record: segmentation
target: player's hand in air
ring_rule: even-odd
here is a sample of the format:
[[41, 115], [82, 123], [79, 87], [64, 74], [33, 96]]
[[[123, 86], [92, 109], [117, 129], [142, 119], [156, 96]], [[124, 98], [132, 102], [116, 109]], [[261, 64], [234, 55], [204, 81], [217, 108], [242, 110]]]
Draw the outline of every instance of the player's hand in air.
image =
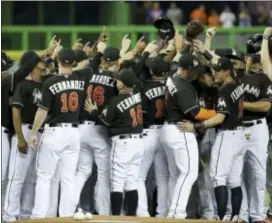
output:
[[106, 27], [104, 26], [101, 33], [100, 34], [98, 41], [99, 42], [106, 42], [108, 39], [108, 33], [105, 32]]
[[72, 49], [75, 50], [82, 50], [83, 48], [83, 46], [82, 39], [77, 39], [75, 43], [73, 44]]
[[90, 113], [95, 110], [97, 110], [97, 105], [95, 101], [93, 103], [92, 100], [93, 99], [87, 98], [85, 102], [85, 110]]
[[146, 46], [146, 44], [144, 40], [145, 38], [145, 36], [142, 36], [137, 42], [134, 48], [134, 52], [137, 54], [138, 53], [142, 53], [144, 50]]
[[29, 146], [31, 149], [36, 150], [37, 148], [37, 138], [36, 134], [31, 134], [29, 142]]
[[131, 40], [127, 37], [130, 35], [126, 34], [123, 38], [122, 40], [120, 54], [125, 54], [129, 49], [131, 45]]
[[25, 139], [23, 138], [19, 138], [17, 144], [18, 149], [20, 153], [27, 154], [28, 145]]
[[215, 36], [216, 32], [216, 27], [212, 27], [208, 29], [207, 28], [206, 35], [207, 37], [212, 38]]
[[190, 122], [186, 120], [181, 121], [183, 122], [178, 122], [177, 126], [179, 130], [183, 131], [184, 132], [193, 132], [195, 131], [193, 123]]
[[101, 41], [101, 43], [100, 41], [97, 45], [97, 51], [103, 54], [105, 49], [106, 49], [107, 45], [106, 43]]
[[270, 37], [272, 36], [272, 27], [267, 27], [264, 32], [264, 35], [266, 35]]
[[205, 49], [205, 46], [201, 40], [193, 40], [193, 49], [198, 52], [203, 53], [204, 53]]
[[61, 44], [61, 39], [59, 39], [58, 43], [51, 57], [54, 61], [56, 58], [57, 58], [60, 51], [63, 47]]

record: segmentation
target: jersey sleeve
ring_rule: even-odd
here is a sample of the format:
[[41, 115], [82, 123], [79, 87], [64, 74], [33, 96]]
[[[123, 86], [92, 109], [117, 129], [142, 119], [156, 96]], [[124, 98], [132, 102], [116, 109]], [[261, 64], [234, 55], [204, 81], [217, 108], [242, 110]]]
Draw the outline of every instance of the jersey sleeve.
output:
[[188, 88], [183, 88], [182, 90], [178, 91], [177, 91], [176, 95], [179, 106], [182, 111], [186, 114], [193, 111], [193, 110], [198, 109], [199, 109], [199, 103], [197, 100], [195, 93], [192, 89]]
[[225, 88], [219, 91], [218, 96], [216, 107], [216, 110], [218, 113], [229, 114], [231, 113], [231, 96], [230, 98], [231, 92], [228, 87]]
[[260, 100], [264, 101], [268, 101], [272, 102], [272, 83], [269, 78], [265, 75], [263, 75], [263, 79], [260, 93]]
[[14, 90], [12, 101], [11, 105], [17, 107], [21, 108], [24, 107], [24, 103], [26, 96], [26, 92], [25, 92], [22, 84], [20, 83], [18, 84], [17, 84]]
[[108, 126], [112, 125], [113, 121], [114, 122], [116, 114], [116, 106], [113, 100], [110, 100], [106, 106], [104, 108], [101, 113], [99, 117], [102, 122], [106, 125]]
[[41, 104], [40, 102], [37, 106], [45, 110], [50, 110], [52, 103], [53, 97], [53, 93], [51, 92], [49, 86], [50, 88], [50, 79], [46, 81], [45, 82], [42, 89], [42, 97]]

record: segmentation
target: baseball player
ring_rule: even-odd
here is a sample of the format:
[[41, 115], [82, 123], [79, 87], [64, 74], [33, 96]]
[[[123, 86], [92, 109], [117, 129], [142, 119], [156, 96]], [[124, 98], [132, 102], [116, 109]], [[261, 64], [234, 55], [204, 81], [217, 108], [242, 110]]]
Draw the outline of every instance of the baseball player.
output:
[[50, 78], [44, 83], [42, 93], [42, 100], [37, 111], [31, 134], [30, 141], [31, 148], [36, 148], [37, 144], [37, 134], [38, 130], [46, 120], [42, 137], [37, 155], [36, 168], [37, 166], [37, 179], [35, 191], [35, 201], [31, 218], [42, 218], [46, 217], [50, 199], [50, 183], [58, 165], [61, 176], [60, 175], [61, 190], [59, 208], [59, 216], [71, 216], [74, 214], [73, 201], [73, 187], [80, 146], [79, 139], [78, 123], [80, 108], [82, 104], [86, 85], [90, 78], [91, 72], [90, 68], [75, 72], [72, 72], [72, 68], [75, 63], [75, 56], [73, 51], [69, 49], [62, 49], [58, 54], [59, 75]]
[[[133, 87], [137, 82], [137, 75], [130, 69], [122, 69], [117, 77], [117, 87], [119, 91], [119, 95], [111, 98], [103, 110], [100, 116], [100, 120], [107, 126], [112, 140], [112, 145], [110, 159], [110, 172], [111, 192], [110, 196], [111, 202], [111, 207], [112, 215], [120, 215], [123, 202], [123, 193], [125, 193], [126, 214], [130, 216], [135, 216], [138, 203], [137, 183], [139, 178], [140, 167], [143, 153], [142, 134], [141, 136], [143, 125], [141, 98], [140, 93], [133, 93]], [[97, 106], [93, 104], [91, 100], [88, 100], [86, 104], [86, 109], [88, 112], [97, 111]]]
[[[247, 162], [247, 171], [249, 171], [249, 176], [244, 176], [250, 179], [251, 184], [247, 186], [248, 193], [243, 193], [245, 200], [243, 198], [242, 209], [246, 210], [248, 204], [249, 212], [249, 216], [253, 222], [263, 221], [265, 217], [263, 212], [264, 212], [265, 187], [266, 181], [267, 147], [268, 149], [269, 133], [265, 118], [267, 113], [271, 107], [272, 89], [271, 81], [269, 79], [266, 75], [262, 73], [260, 66], [260, 59], [259, 55], [253, 54], [248, 61], [250, 61], [249, 70], [241, 80], [244, 91], [244, 113], [243, 124], [245, 127], [245, 132], [247, 139], [245, 142], [245, 147], [247, 150], [246, 164]], [[245, 213], [241, 213], [245, 221], [248, 221], [248, 217]], [[250, 194], [246, 203], [246, 195]]]
[[[110, 142], [107, 130], [101, 123], [98, 118], [93, 116], [84, 110], [80, 114], [80, 124], [79, 128], [80, 134], [80, 140], [81, 146], [78, 163], [75, 184], [75, 193], [74, 204], [77, 205], [79, 201], [81, 191], [86, 181], [92, 173], [93, 162], [95, 161], [97, 168], [97, 180], [95, 190], [95, 210], [101, 215], [110, 215], [110, 174], [109, 169], [110, 147]], [[101, 50], [103, 53], [104, 66], [108, 66], [108, 69], [100, 69], [94, 72], [88, 84], [87, 97], [95, 101], [98, 107], [98, 111], [100, 114], [110, 97], [117, 95], [116, 81], [114, 74], [111, 70], [116, 66], [119, 58], [119, 52], [118, 48], [108, 47], [104, 50]]]
[[[169, 182], [172, 178], [173, 183], [177, 178], [168, 215], [171, 218], [186, 218], [186, 208], [192, 186], [197, 178], [198, 172], [198, 147], [195, 135], [194, 133], [181, 132], [176, 125], [184, 118], [191, 120], [197, 119], [202, 120], [215, 116], [215, 111], [200, 108], [196, 92], [190, 81], [195, 80], [198, 73], [199, 63], [195, 56], [188, 54], [183, 54], [179, 60], [179, 68], [175, 74], [167, 79], [166, 84], [166, 92], [165, 99], [167, 116], [166, 121], [161, 130], [160, 137], [167, 156], [168, 166], [170, 175]], [[171, 197], [170, 192], [171, 188], [169, 188], [169, 194]]]
[[[215, 78], [215, 82], [220, 86], [218, 94], [217, 109], [217, 115], [214, 117], [194, 126], [195, 130], [205, 127], [205, 128], [210, 127], [217, 126], [218, 132], [215, 142], [212, 149], [210, 165], [210, 173], [213, 186], [215, 189], [215, 195], [217, 203], [217, 210], [219, 218], [222, 220], [226, 213], [228, 197], [227, 184], [231, 187], [232, 215], [231, 220], [238, 220], [238, 216], [242, 200], [241, 178], [243, 167], [243, 161], [247, 150], [243, 148], [243, 136], [244, 132], [239, 127], [243, 113], [243, 109], [242, 105], [243, 101], [243, 89], [240, 85], [235, 83], [235, 78], [231, 61], [226, 58], [220, 58], [214, 69], [216, 73]], [[191, 123], [189, 126], [193, 126]]]
[[165, 154], [159, 140], [159, 132], [164, 120], [164, 106], [165, 84], [166, 74], [169, 70], [169, 65], [160, 57], [146, 59], [146, 65], [149, 69], [152, 75], [152, 79], [143, 82], [142, 96], [144, 128], [143, 135], [144, 154], [140, 170], [140, 173], [138, 185], [138, 194], [139, 198], [137, 212], [137, 216], [150, 216], [148, 212], [147, 192], [145, 182], [150, 168], [153, 162], [154, 162], [156, 181], [158, 190], [157, 201], [157, 217], [166, 217], [168, 206], [168, 174], [169, 176]]

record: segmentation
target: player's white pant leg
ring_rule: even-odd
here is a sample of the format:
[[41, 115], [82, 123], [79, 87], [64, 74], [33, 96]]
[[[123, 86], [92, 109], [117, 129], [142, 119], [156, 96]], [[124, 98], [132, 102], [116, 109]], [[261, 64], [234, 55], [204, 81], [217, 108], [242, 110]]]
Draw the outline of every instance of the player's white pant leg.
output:
[[147, 192], [146, 188], [146, 184], [145, 184], [149, 170], [154, 160], [155, 155], [156, 151], [156, 141], [157, 139], [155, 129], [145, 129], [143, 132], [143, 143], [144, 153], [142, 161], [140, 168], [140, 172], [138, 182], [138, 199], [137, 216], [148, 217], [150, 216], [148, 210]]
[[[3, 219], [6, 221], [10, 221], [14, 220], [18, 215], [19, 217], [21, 203], [20, 202], [22, 191], [23, 186], [25, 182], [28, 172], [31, 167], [31, 163], [32, 163], [36, 156], [36, 151], [30, 148], [28, 150], [27, 154], [20, 153], [17, 147], [17, 143], [18, 141], [17, 136], [14, 136], [12, 142], [12, 150], [11, 154], [13, 161], [10, 162], [9, 169], [9, 177], [6, 194]], [[22, 130], [26, 140], [30, 138], [31, 130], [27, 127], [30, 125], [23, 125]], [[26, 199], [33, 199], [29, 195]], [[38, 133], [38, 142], [41, 135]], [[33, 181], [28, 184], [35, 184]], [[24, 201], [27, 202], [29, 201]]]
[[143, 146], [142, 139], [140, 139], [138, 135], [137, 138], [119, 139], [119, 135], [114, 137], [112, 137], [112, 147], [110, 159], [110, 172], [111, 188], [111, 192], [122, 192], [126, 191], [137, 190], [139, 174], [142, 157], [144, 151]]
[[[159, 138], [158, 140], [159, 143], [157, 145], [158, 147], [154, 162], [156, 181], [158, 194], [157, 192], [157, 217], [165, 217], [167, 214], [169, 208], [168, 189], [169, 173], [167, 165], [167, 161], [165, 152], [161, 144]], [[160, 136], [160, 132], [158, 129], [157, 131], [157, 136], [159, 137]]]
[[51, 181], [50, 190], [50, 203], [49, 208], [47, 212], [47, 216], [45, 217], [57, 217], [58, 206], [59, 202], [59, 197], [60, 179], [60, 171], [58, 165]]
[[[78, 128], [74, 128], [69, 124], [63, 124], [63, 127], [50, 127], [46, 125], [42, 138], [37, 158], [37, 177], [35, 203], [32, 214], [32, 218], [42, 218], [46, 217], [48, 211], [50, 198], [50, 186], [52, 178], [56, 170], [58, 163], [59, 165], [59, 170], [61, 174], [61, 189], [59, 211], [61, 217], [74, 215], [73, 195], [74, 191], [73, 189], [76, 169], [80, 147]], [[58, 139], [57, 144], [56, 139]]]
[[240, 212], [239, 217], [244, 220], [244, 221], [249, 222], [249, 203], [248, 194], [250, 183], [248, 180], [248, 177], [250, 177], [249, 169], [248, 164], [246, 161], [244, 164], [244, 167], [242, 179], [242, 185], [241, 185], [243, 197]]
[[36, 177], [36, 172], [35, 159], [33, 159], [26, 177], [25, 182], [22, 189], [21, 202], [20, 215], [19, 217], [21, 220], [28, 219], [31, 217], [32, 211], [34, 204]]
[[247, 150], [248, 148], [247, 155], [247, 160], [249, 164], [251, 180], [249, 195], [250, 193], [249, 204], [250, 209], [249, 210], [250, 216], [253, 221], [259, 221], [264, 220], [265, 217], [263, 213], [264, 211], [264, 204], [266, 184], [266, 175], [267, 159], [268, 153], [267, 155], [268, 142], [269, 138], [268, 127], [266, 123], [266, 119], [262, 119], [260, 120], [256, 120], [252, 122], [256, 123], [251, 127], [246, 128], [246, 131], [250, 133], [250, 137], [246, 144]]
[[84, 123], [84, 124], [79, 125], [80, 141], [80, 149], [78, 161], [77, 165], [77, 169], [74, 184], [74, 189], [75, 187], [74, 194], [74, 209], [76, 209], [80, 199], [81, 192], [85, 184], [85, 183], [90, 176], [92, 172], [93, 162], [94, 160], [93, 151], [91, 148], [90, 142], [92, 137], [94, 137], [91, 133], [91, 129], [93, 126], [87, 124], [89, 123]]
[[1, 162], [2, 162], [1, 169], [2, 167], [1, 174], [1, 182], [2, 186], [1, 195], [1, 201], [2, 213], [4, 209], [4, 207], [5, 195], [6, 191], [8, 175], [8, 168], [10, 155], [10, 151], [11, 149], [9, 135], [4, 127], [1, 127], [2, 133], [1, 132], [2, 142], [2, 150], [1, 155], [2, 153]]
[[99, 125], [95, 125], [92, 129], [92, 147], [94, 155], [95, 162], [97, 166], [97, 180], [95, 188], [95, 208], [97, 212], [101, 215], [110, 215], [110, 167], [109, 163], [110, 159], [110, 142], [108, 133], [107, 129], [103, 126]]
[[197, 179], [199, 162], [198, 158], [198, 147], [195, 135], [192, 133], [184, 133], [179, 130], [175, 125], [164, 125], [161, 132], [164, 136], [162, 140], [163, 144], [167, 145], [168, 149], [172, 149], [174, 154], [176, 164], [180, 172], [180, 174], [176, 183], [171, 205], [168, 213], [168, 217], [182, 218], [186, 218], [186, 208], [191, 190], [192, 186]]
[[272, 143], [270, 138], [270, 147], [268, 152], [269, 158], [268, 156], [267, 167], [267, 189], [270, 199], [270, 205], [268, 207], [268, 211], [267, 211], [269, 215], [272, 215]]
[[160, 135], [161, 143], [164, 149], [166, 156], [168, 169], [169, 173], [168, 190], [169, 202], [168, 200], [169, 206], [172, 202], [172, 200], [174, 191], [176, 184], [176, 182], [179, 176], [180, 172], [175, 162], [172, 161], [176, 159], [175, 158], [174, 153], [172, 148], [170, 147], [165, 135], [164, 134], [165, 128], [166, 128], [163, 124], [162, 130], [161, 128]]

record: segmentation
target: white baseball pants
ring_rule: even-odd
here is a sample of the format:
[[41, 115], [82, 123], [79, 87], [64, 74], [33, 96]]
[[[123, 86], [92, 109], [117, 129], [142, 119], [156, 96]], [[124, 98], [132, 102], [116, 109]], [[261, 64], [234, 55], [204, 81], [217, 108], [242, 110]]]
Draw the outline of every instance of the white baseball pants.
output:
[[[3, 219], [6, 221], [14, 221], [18, 217], [20, 213], [21, 203], [21, 196], [23, 191], [22, 201], [23, 207], [23, 213], [30, 213], [33, 206], [33, 201], [35, 193], [35, 182], [36, 178], [35, 165], [36, 151], [30, 148], [28, 150], [27, 154], [23, 154], [18, 151], [17, 145], [18, 139], [16, 135], [12, 137], [12, 145], [10, 157], [9, 170], [8, 182], [5, 201], [4, 208], [4, 212]], [[26, 140], [30, 138], [31, 131], [28, 124], [23, 124], [22, 129], [23, 133]], [[42, 134], [38, 133], [38, 142]]]
[[71, 216], [74, 214], [74, 207], [73, 203], [74, 193], [74, 182], [80, 147], [79, 136], [79, 129], [71, 126], [73, 125], [66, 123], [62, 123], [61, 126], [55, 127], [50, 127], [45, 124], [44, 132], [42, 136], [37, 156], [37, 179], [35, 191], [35, 202], [32, 214], [32, 218], [45, 218], [47, 215], [50, 199], [50, 191], [51, 181], [58, 165], [60, 175], [61, 189], [59, 209], [59, 213], [60, 217]]
[[94, 125], [94, 122], [87, 121], [79, 126], [80, 138], [80, 150], [79, 157], [77, 165], [77, 169], [74, 188], [75, 188], [74, 199], [74, 208], [78, 205], [80, 199], [80, 195], [85, 183], [91, 174], [92, 172], [93, 162], [95, 162], [97, 166], [97, 180], [95, 188], [94, 198], [96, 211], [101, 215], [110, 215], [110, 171], [109, 167], [110, 149], [110, 142], [107, 130], [104, 126], [98, 125]]
[[10, 155], [10, 151], [11, 149], [9, 135], [6, 128], [2, 126], [1, 128], [2, 132], [2, 136], [1, 134], [2, 140], [2, 148], [1, 146], [2, 152], [1, 151], [2, 156], [1, 161], [2, 162], [1, 169], [2, 167], [1, 174], [1, 182], [2, 186], [1, 197], [1, 203], [2, 213], [4, 209], [4, 206], [5, 196], [7, 183], [8, 175], [8, 168]]
[[[252, 219], [252, 221], [260, 221], [265, 219], [264, 210], [264, 205], [266, 185], [266, 176], [267, 160], [268, 152], [267, 154], [269, 137], [268, 127], [266, 123], [266, 118], [262, 118], [264, 119], [249, 121], [255, 125], [245, 128], [245, 133], [250, 137], [245, 142], [245, 148], [247, 151], [246, 161], [248, 164], [248, 168], [250, 181], [250, 185], [247, 185], [249, 192], [248, 190], [247, 194], [251, 195], [247, 197], [248, 202], [242, 202], [242, 206], [241, 210], [245, 210], [248, 208], [243, 206], [248, 205], [249, 211], [249, 215]], [[244, 195], [242, 199], [247, 199]]]
[[120, 192], [138, 190], [138, 182], [143, 153], [144, 152], [142, 139], [139, 134], [134, 134], [136, 135], [132, 135], [131, 134], [132, 138], [128, 138], [122, 139], [118, 136], [112, 137], [112, 147], [110, 157], [110, 172], [111, 192]]
[[165, 217], [167, 213], [168, 209], [168, 176], [169, 176], [167, 164], [166, 157], [165, 153], [160, 143], [159, 137], [159, 133], [161, 126], [150, 126], [150, 128], [143, 131], [143, 139], [144, 153], [142, 161], [140, 170], [140, 174], [138, 184], [138, 197], [139, 197], [138, 201], [137, 216], [149, 217], [147, 197], [147, 192], [145, 183], [150, 167], [154, 161], [155, 174], [157, 187], [158, 191], [157, 200], [158, 205], [157, 208], [157, 217]]
[[[174, 172], [174, 175], [179, 172], [179, 175], [175, 187], [170, 208], [168, 213], [168, 217], [173, 218], [179, 218], [183, 219], [186, 218], [186, 208], [191, 190], [192, 187], [197, 178], [198, 174], [199, 158], [197, 141], [194, 133], [181, 132], [175, 125], [164, 124], [161, 131], [161, 141], [166, 153], [168, 163], [169, 173]], [[170, 160], [173, 164], [175, 160], [175, 166], [169, 163]], [[169, 154], [171, 158], [174, 157], [174, 159], [169, 159]]]

